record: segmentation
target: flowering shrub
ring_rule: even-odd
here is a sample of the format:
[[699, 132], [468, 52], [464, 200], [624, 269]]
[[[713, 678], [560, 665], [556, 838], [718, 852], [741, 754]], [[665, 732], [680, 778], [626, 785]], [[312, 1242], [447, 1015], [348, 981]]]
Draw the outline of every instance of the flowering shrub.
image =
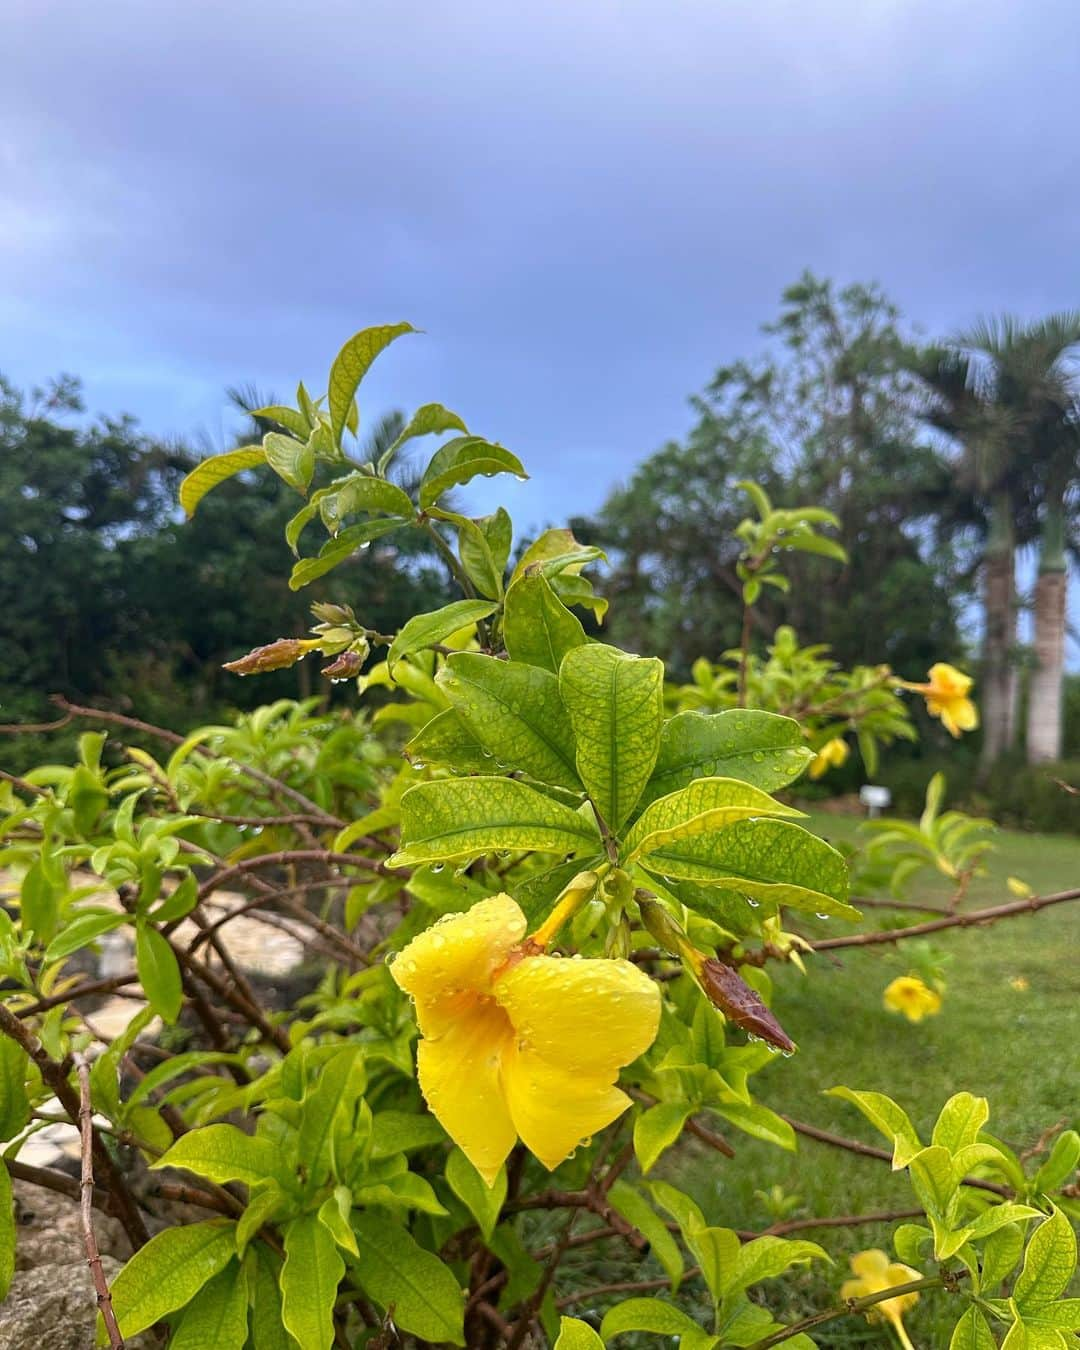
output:
[[[601, 557], [559, 528], [540, 535], [511, 566], [513, 525], [503, 509], [475, 520], [448, 507], [446, 493], [480, 474], [525, 474], [519, 459], [437, 404], [422, 407], [378, 463], [356, 464], [345, 446], [357, 427], [356, 390], [371, 363], [408, 325], [359, 332], [334, 360], [326, 397], [260, 411], [281, 429], [199, 466], [182, 489], [188, 511], [225, 476], [267, 466], [306, 497], [286, 534], [295, 553], [317, 519], [328, 537], [292, 571], [298, 590], [399, 529], [427, 532], [460, 584], [463, 598], [383, 635], [364, 625], [363, 606], [316, 606], [313, 635], [272, 639], [230, 666], [251, 676], [321, 652], [328, 676], [391, 693], [371, 722], [284, 703], [184, 739], [113, 712], [67, 708], [163, 744], [158, 754], [88, 732], [77, 766], [48, 765], [0, 786], [5, 864], [19, 876], [18, 902], [0, 922], [5, 993], [0, 1008], [0, 1113], [8, 1175], [69, 1191], [67, 1177], [18, 1160], [47, 1103], [83, 1124], [86, 1237], [109, 1344], [161, 1325], [175, 1349], [325, 1350], [331, 1346], [601, 1347], [629, 1334], [704, 1347], [813, 1347], [816, 1328], [851, 1312], [879, 1314], [899, 1330], [906, 1300], [921, 1293], [952, 1301], [956, 1347], [1066, 1345], [1080, 1319], [1064, 1292], [1075, 1263], [1073, 1177], [1080, 1137], [1065, 1130], [1037, 1169], [987, 1134], [988, 1103], [962, 1092], [946, 1103], [926, 1144], [898, 1105], [880, 1094], [834, 1088], [887, 1137], [894, 1169], [907, 1171], [920, 1221], [895, 1229], [896, 1262], [868, 1255], [828, 1309], [786, 1326], [770, 1310], [769, 1281], [829, 1256], [815, 1241], [709, 1225], [692, 1199], [653, 1169], [686, 1138], [730, 1158], [729, 1130], [794, 1150], [797, 1128], [759, 1098], [754, 1075], [795, 1046], [772, 1011], [767, 965], [850, 942], [904, 939], [922, 927], [812, 941], [798, 926], [815, 914], [858, 925], [846, 861], [777, 796], [849, 728], [868, 759], [880, 741], [913, 734], [886, 668], [846, 673], [781, 630], [766, 662], [749, 653], [696, 672], [692, 691], [665, 690], [663, 664], [588, 638], [581, 616], [604, 613], [584, 570]], [[240, 912], [301, 935], [323, 966], [319, 984], [287, 1008], [270, 1008], [230, 953], [229, 926]], [[800, 547], [841, 559], [821, 533], [826, 512], [779, 513], [755, 495], [760, 519], [745, 530], [745, 603], [783, 580], [772, 549]], [[569, 1251], [595, 1242], [653, 1256], [659, 1275], [622, 1290], [568, 1290], [560, 1281]], [[93, 1204], [119, 1217], [135, 1251], [109, 1289], [93, 1247]], [[98, 1037], [87, 999], [139, 986], [147, 1003], [110, 1042]], [[416, 437], [445, 434], [411, 495], [386, 475], [400, 449]], [[128, 934], [132, 968], [97, 979], [83, 959], [106, 934]], [[10, 1281], [15, 1235], [9, 1204], [0, 1205], [0, 1276]], [[677, 1300], [688, 1281], [704, 1289], [705, 1325]], [[1016, 898], [1001, 910], [1029, 912], [1060, 897]], [[403, 758], [385, 748], [405, 730]], [[584, 1302], [589, 1318], [561, 1314]]]

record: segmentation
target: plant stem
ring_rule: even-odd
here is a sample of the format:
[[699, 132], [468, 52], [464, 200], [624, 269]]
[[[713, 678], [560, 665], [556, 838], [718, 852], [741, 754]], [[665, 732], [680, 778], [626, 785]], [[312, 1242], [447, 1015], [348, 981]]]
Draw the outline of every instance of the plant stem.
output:
[[859, 1299], [850, 1299], [842, 1306], [829, 1309], [806, 1318], [754, 1343], [748, 1350], [768, 1350], [772, 1347], [781, 1345], [791, 1337], [838, 1318], [866, 1311], [874, 1307], [878, 1303], [910, 1293], [919, 1293], [947, 1286], [944, 1276], [933, 1276], [920, 1279], [885, 1289]]

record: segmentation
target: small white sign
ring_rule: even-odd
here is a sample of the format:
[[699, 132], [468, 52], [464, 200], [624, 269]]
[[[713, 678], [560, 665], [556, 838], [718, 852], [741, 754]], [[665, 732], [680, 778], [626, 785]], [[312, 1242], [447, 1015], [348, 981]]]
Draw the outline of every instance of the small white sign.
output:
[[867, 784], [862, 786], [860, 790], [860, 800], [866, 808], [870, 817], [877, 817], [880, 812], [891, 804], [891, 792], [887, 787]]

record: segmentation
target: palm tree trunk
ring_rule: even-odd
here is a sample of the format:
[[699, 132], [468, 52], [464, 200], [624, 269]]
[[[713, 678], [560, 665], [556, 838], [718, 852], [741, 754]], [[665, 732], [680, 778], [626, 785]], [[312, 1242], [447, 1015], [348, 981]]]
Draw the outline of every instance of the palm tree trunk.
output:
[[1014, 722], [1015, 683], [1012, 678], [1012, 650], [1015, 640], [1016, 611], [1015, 600], [1015, 533], [1011, 497], [1007, 489], [995, 492], [991, 507], [990, 531], [984, 558], [984, 626], [982, 702], [983, 743], [980, 770], [984, 774], [998, 760], [1009, 746], [1010, 727]]
[[1049, 494], [1042, 532], [1039, 571], [1035, 594], [1034, 625], [1035, 666], [1031, 674], [1027, 729], [1027, 759], [1033, 764], [1060, 759], [1062, 743], [1062, 699], [1067, 591], [1067, 575], [1064, 548], [1064, 492], [1055, 484]]

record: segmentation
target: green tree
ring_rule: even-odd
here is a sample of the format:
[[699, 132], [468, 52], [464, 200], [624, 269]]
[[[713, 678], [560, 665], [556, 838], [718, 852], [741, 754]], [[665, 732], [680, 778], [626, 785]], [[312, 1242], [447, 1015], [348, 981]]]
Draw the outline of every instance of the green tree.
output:
[[1036, 666], [1033, 672], [1028, 717], [1028, 755], [1035, 762], [1059, 757], [1062, 743], [1062, 690], [1066, 605], [1066, 541], [1069, 492], [1076, 479], [1077, 407], [1068, 365], [1080, 339], [1080, 313], [1061, 313], [1027, 326], [1007, 316], [980, 322], [950, 345], [929, 347], [918, 356], [915, 367], [929, 391], [928, 421], [957, 440], [962, 450], [956, 465], [959, 487], [973, 498], [973, 515], [983, 521], [982, 561], [984, 622], [982, 698], [984, 728], [983, 765], [986, 769], [1013, 745], [1018, 685], [1015, 666], [1017, 600], [1015, 582], [1016, 548], [1040, 537], [1040, 557], [1034, 609]]
[[614, 552], [611, 593], [622, 602], [614, 607], [613, 638], [639, 650], [652, 646], [669, 653], [674, 672], [685, 674], [696, 655], [714, 656], [738, 643], [741, 602], [730, 531], [748, 509], [737, 480], [751, 477], [762, 484], [779, 507], [813, 500], [834, 512], [841, 523], [837, 538], [852, 559], [842, 570], [811, 556], [792, 562], [792, 595], [763, 597], [758, 635], [766, 640], [781, 621], [823, 637], [844, 664], [888, 660], [900, 671], [920, 674], [935, 660], [958, 655], [958, 636], [950, 593], [955, 580], [951, 551], [933, 548], [933, 524], [949, 481], [949, 468], [923, 433], [918, 418], [920, 395], [898, 311], [876, 286], [854, 285], [841, 288], [808, 273], [783, 293], [780, 316], [764, 330], [775, 341], [763, 358], [722, 366], [703, 395], [693, 401], [699, 419], [684, 446], [672, 443], [648, 460], [582, 531]]

